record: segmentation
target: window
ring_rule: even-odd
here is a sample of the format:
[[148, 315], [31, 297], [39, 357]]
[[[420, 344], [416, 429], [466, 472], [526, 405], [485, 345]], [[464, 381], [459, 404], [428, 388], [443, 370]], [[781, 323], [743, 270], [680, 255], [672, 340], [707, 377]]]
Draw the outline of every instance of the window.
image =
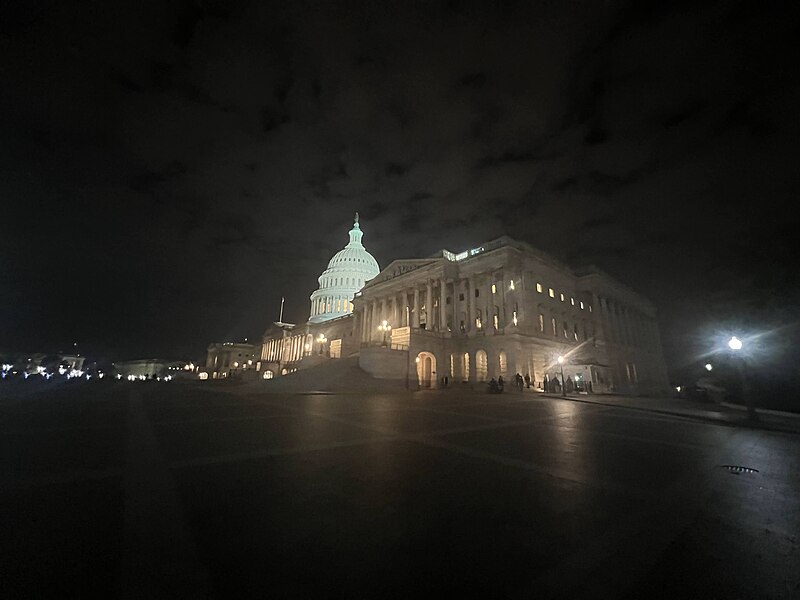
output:
[[515, 290], [515, 284], [513, 278], [510, 282], [510, 290]]
[[580, 303], [580, 309], [583, 310], [584, 310], [584, 304], [582, 300]]
[[496, 294], [497, 293], [497, 289], [496, 284], [492, 284], [491, 287], [492, 294]]
[[515, 327], [516, 325], [517, 327], [518, 323], [517, 311], [513, 311], [512, 314], [512, 322]]
[[476, 298], [479, 297], [480, 293], [480, 291], [477, 287], [474, 291], [474, 295]]
[[451, 303], [452, 298], [448, 296], [447, 298], [446, 296], [446, 304], [448, 305], [452, 304]]
[[462, 378], [464, 382], [467, 382], [469, 379], [470, 361], [469, 354], [465, 353], [463, 356], [463, 369]]
[[568, 325], [566, 321], [565, 321], [562, 323], [563, 327], [563, 332], [564, 338], [568, 338]]
[[555, 298], [555, 293], [553, 288], [549, 288], [549, 295], [551, 298]]
[[575, 306], [575, 301], [574, 297], [570, 297], [570, 301], [572, 306]]
[[575, 341], [578, 341], [579, 334], [578, 325], [576, 324], [575, 323], [573, 332]]
[[477, 330], [482, 328], [482, 322], [481, 317], [476, 317], [476, 318], [475, 322]]
[[556, 318], [554, 317], [551, 318], [551, 323], [552, 327], [553, 335], [556, 336], [558, 335], [557, 331], [557, 327]]
[[496, 312], [493, 316], [493, 325], [495, 330], [499, 329], [499, 316]]
[[455, 355], [451, 353], [450, 358], [450, 375], [451, 379], [455, 379], [455, 373], [456, 375], [455, 366]]
[[564, 302], [565, 300], [565, 295], [562, 293], [560, 293], [560, 301]]
[[461, 293], [459, 295], [459, 301], [464, 301], [464, 295], [465, 294]]
[[507, 355], [505, 351], [500, 351], [499, 356], [499, 365], [500, 375], [504, 376], [508, 376], [508, 364]]
[[536, 283], [536, 289], [538, 293], [542, 293], [543, 292], [543, 288], [541, 283]]
[[589, 312], [592, 312], [592, 305], [588, 305], [588, 308]]
[[538, 318], [539, 328], [540, 332], [544, 332], [544, 317], [543, 313], [539, 313]]

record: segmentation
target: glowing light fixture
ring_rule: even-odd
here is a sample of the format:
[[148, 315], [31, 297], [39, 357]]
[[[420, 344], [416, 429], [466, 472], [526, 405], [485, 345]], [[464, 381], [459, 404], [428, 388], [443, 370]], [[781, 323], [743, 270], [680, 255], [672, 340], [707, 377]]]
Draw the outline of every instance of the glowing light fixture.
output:
[[708, 363], [706, 363], [705, 366], [705, 368], [707, 371], [711, 371], [713, 368], [712, 364]]
[[736, 336], [732, 336], [730, 340], [728, 341], [728, 345], [732, 351], [737, 351], [741, 349], [743, 344], [742, 343]]

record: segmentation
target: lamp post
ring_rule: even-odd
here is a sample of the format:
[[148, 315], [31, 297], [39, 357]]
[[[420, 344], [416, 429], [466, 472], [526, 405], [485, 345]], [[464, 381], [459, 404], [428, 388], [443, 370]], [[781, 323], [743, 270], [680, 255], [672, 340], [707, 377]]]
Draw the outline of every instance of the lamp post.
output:
[[733, 335], [727, 343], [730, 349], [740, 377], [741, 383], [741, 387], [747, 409], [748, 420], [757, 422], [758, 418], [753, 404], [752, 395], [749, 389], [749, 381], [747, 377], [745, 360], [741, 352], [743, 345], [742, 341]]
[[387, 332], [391, 331], [391, 326], [387, 320], [383, 320], [381, 324], [378, 326], [378, 330], [383, 332], [383, 340], [382, 344], [384, 347], [387, 346]]
[[566, 384], [564, 375], [563, 366], [565, 360], [563, 356], [559, 355], [556, 361], [559, 363], [560, 367], [561, 381], [562, 397], [566, 398]]

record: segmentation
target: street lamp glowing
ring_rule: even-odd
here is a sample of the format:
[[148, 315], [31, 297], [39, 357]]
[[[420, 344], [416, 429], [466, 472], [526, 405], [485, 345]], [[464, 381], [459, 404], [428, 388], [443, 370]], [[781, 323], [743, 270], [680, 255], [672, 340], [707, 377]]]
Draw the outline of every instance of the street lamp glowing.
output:
[[712, 364], [708, 363], [706, 363], [705, 366], [705, 368], [707, 371], [711, 371], [713, 368]]
[[728, 345], [732, 351], [736, 351], [740, 350], [742, 347], [742, 342], [736, 336], [732, 336], [728, 343]]
[[557, 361], [559, 364], [563, 364], [564, 362], [564, 357], [562, 356], [558, 356]]

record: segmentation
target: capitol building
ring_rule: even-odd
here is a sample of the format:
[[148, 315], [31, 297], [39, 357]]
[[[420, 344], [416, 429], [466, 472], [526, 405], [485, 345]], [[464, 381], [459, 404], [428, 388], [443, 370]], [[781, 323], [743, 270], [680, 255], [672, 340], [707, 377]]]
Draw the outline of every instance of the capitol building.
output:
[[333, 256], [319, 278], [319, 288], [311, 294], [309, 318], [305, 324], [274, 323], [264, 334], [258, 371], [265, 380], [346, 357], [357, 357], [359, 368], [378, 379], [404, 380], [410, 389], [477, 384], [502, 376], [509, 381], [516, 373], [529, 376], [537, 389], [562, 378], [584, 392], [657, 393], [667, 391], [668, 384], [654, 305], [643, 296], [595, 267], [575, 269], [526, 243], [503, 236], [457, 253], [442, 249], [429, 258], [398, 258], [382, 269], [362, 243], [363, 234], [357, 213], [346, 246]]

